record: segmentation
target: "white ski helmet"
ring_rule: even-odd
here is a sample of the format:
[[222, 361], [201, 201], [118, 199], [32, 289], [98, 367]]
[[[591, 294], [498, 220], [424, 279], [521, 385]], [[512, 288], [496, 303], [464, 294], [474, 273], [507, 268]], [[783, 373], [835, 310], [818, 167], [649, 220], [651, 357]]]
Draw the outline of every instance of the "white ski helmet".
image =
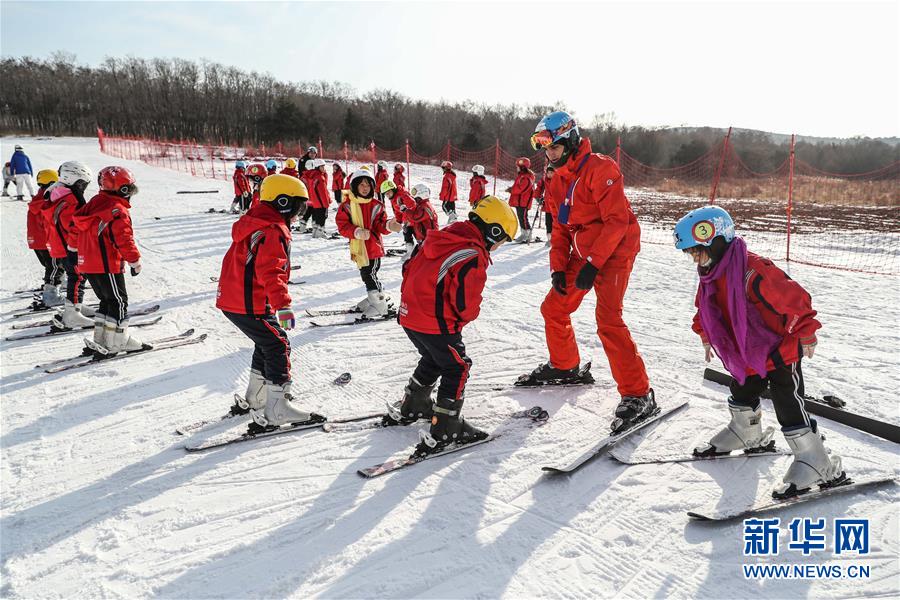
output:
[[92, 170], [83, 163], [79, 161], [66, 161], [59, 168], [59, 183], [69, 187], [73, 186], [79, 181], [83, 181], [89, 185], [93, 178]]
[[378, 161], [377, 164], [378, 167], [383, 169], [387, 169], [388, 165], [388, 164], [386, 161], [382, 160], [380, 161]]
[[430, 199], [430, 195], [431, 193], [430, 188], [427, 184], [423, 183], [416, 183], [410, 191], [411, 195], [415, 198], [426, 199]]
[[305, 162], [305, 170], [314, 170], [316, 167], [316, 159], [310, 159]]
[[482, 165], [477, 164], [472, 167], [472, 172], [477, 175], [482, 176], [484, 176], [485, 171], [485, 167]]
[[318, 154], [318, 148], [315, 146], [309, 146], [307, 150], [307, 154], [311, 152], [314, 152]]
[[312, 161], [314, 164], [314, 168], [318, 168], [326, 166], [326, 160], [317, 158]]

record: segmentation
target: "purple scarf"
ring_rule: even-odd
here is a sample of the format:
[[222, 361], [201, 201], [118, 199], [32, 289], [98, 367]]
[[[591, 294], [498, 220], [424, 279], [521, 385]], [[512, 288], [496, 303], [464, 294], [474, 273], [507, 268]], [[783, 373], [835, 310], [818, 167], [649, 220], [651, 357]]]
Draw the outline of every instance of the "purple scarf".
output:
[[[768, 356], [781, 343], [781, 338], [767, 327], [756, 308], [750, 308], [745, 289], [745, 278], [747, 267], [747, 249], [743, 238], [735, 237], [722, 258], [708, 274], [700, 276], [699, 301], [700, 324], [707, 338], [726, 368], [741, 386], [745, 383], [747, 376], [746, 371], [748, 367], [764, 378], [767, 371], [766, 365]], [[724, 276], [726, 280], [728, 312], [732, 328], [728, 328], [721, 310], [715, 300], [717, 279]]]

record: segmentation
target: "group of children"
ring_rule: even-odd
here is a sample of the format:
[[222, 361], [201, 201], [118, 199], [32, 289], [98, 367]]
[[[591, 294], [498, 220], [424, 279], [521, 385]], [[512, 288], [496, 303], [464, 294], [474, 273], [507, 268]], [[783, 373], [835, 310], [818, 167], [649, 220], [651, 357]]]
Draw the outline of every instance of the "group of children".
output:
[[[57, 169], [39, 170], [37, 177], [38, 189], [28, 206], [27, 231], [28, 245], [36, 254], [44, 270], [43, 284], [40, 300], [35, 300], [33, 308], [39, 310], [62, 307], [52, 320], [51, 331], [64, 331], [83, 328], [93, 328], [93, 336], [85, 341], [85, 356], [93, 355], [99, 359], [119, 353], [150, 348], [129, 335], [128, 300], [123, 268], [127, 262], [133, 277], [141, 272], [141, 255], [134, 241], [129, 202], [138, 190], [133, 174], [124, 167], [110, 166], [100, 170], [97, 179], [100, 191], [87, 201], [85, 194], [93, 179], [92, 170], [80, 161], [66, 161]], [[99, 307], [95, 310], [83, 304], [86, 279], [99, 300]], [[65, 296], [61, 295], [60, 288], [65, 277]]]

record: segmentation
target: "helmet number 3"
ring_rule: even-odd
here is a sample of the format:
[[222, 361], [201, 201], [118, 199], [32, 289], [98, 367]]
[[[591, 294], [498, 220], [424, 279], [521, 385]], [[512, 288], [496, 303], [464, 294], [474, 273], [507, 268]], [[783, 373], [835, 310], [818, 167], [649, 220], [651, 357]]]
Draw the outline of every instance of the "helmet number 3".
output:
[[704, 243], [710, 240], [714, 236], [715, 228], [711, 222], [707, 221], [700, 221], [693, 226], [692, 233], [693, 237], [697, 242]]

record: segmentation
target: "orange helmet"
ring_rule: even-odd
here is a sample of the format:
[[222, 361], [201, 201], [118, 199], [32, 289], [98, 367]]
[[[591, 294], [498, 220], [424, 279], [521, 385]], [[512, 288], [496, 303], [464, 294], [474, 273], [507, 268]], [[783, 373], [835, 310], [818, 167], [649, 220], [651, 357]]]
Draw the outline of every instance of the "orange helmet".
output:
[[441, 163], [441, 167], [444, 169], [451, 169], [453, 168], [453, 164], [451, 161], [447, 160]]
[[266, 167], [262, 164], [256, 163], [252, 163], [247, 169], [247, 176], [251, 179], [258, 183], [262, 181], [268, 174]]
[[518, 159], [516, 163], [517, 167], [524, 168], [530, 168], [531, 164], [531, 162], [529, 158], [525, 157], [522, 157]]

